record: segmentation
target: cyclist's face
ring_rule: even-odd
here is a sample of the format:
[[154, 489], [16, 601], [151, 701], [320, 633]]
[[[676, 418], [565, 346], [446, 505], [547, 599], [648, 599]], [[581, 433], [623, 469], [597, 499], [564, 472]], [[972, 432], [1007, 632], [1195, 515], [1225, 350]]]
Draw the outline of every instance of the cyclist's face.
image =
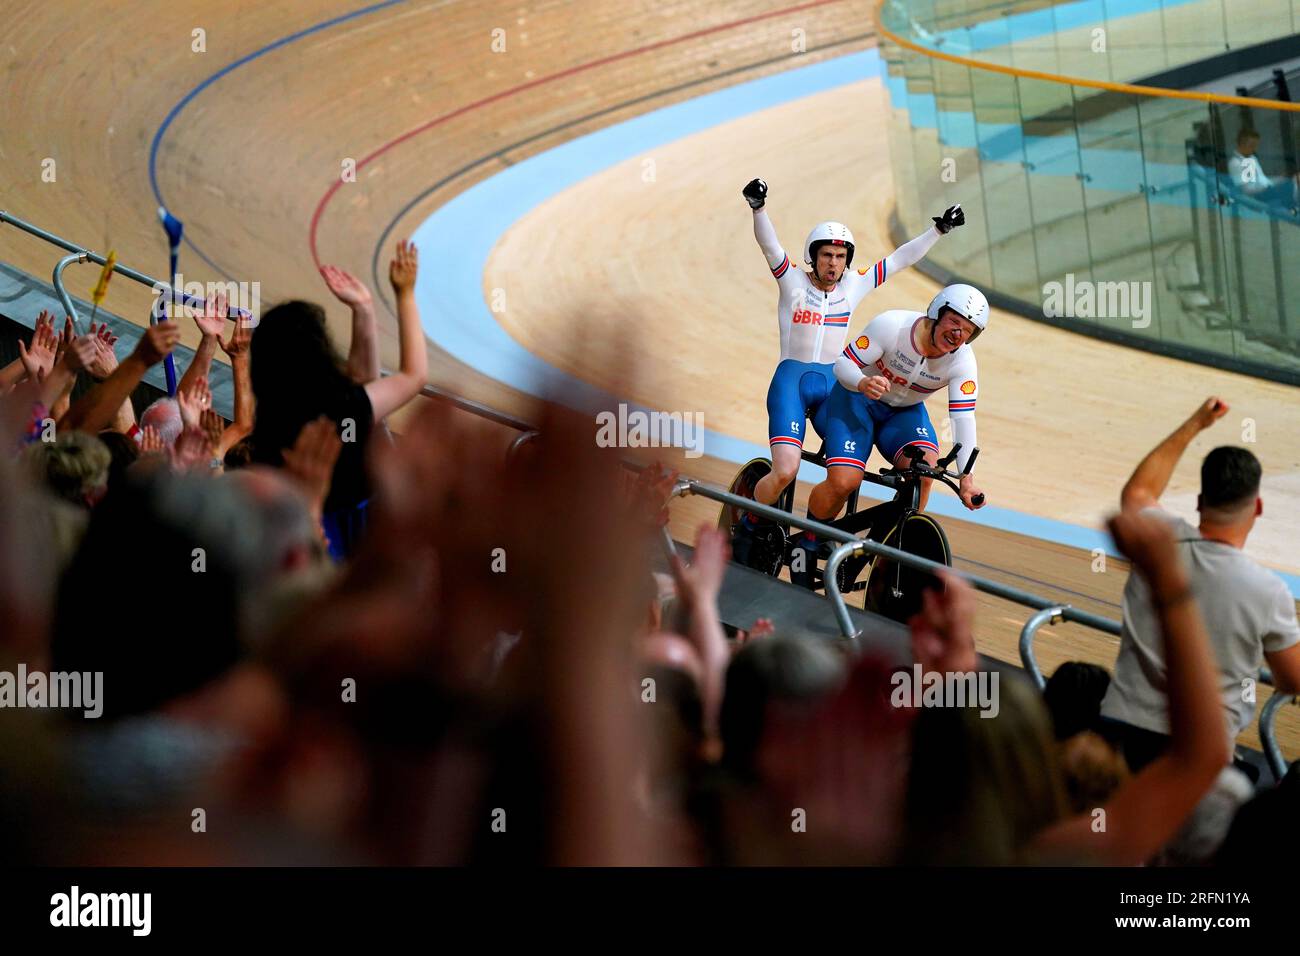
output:
[[825, 282], [835, 282], [844, 274], [847, 258], [847, 251], [845, 247], [827, 244], [819, 248], [815, 261], [815, 268], [818, 278]]
[[935, 329], [934, 338], [939, 345], [949, 351], [954, 351], [967, 341], [977, 328], [972, 322], [966, 319], [950, 308], [945, 307], [941, 313]]

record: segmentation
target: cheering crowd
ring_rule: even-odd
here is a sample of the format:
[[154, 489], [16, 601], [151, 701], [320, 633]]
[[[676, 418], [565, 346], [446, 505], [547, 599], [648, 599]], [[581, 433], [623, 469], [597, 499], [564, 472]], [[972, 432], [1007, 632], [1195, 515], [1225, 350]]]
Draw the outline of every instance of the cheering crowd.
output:
[[[721, 530], [700, 527], [692, 562], [653, 574], [667, 483], [653, 468], [628, 485], [616, 449], [598, 449], [591, 419], [541, 401], [528, 412], [541, 434], [506, 458], [514, 434], [420, 394], [428, 362], [414, 296], [418, 254], [403, 242], [390, 265], [400, 341], [399, 369], [381, 377], [371, 290], [339, 268], [321, 270], [326, 286], [353, 314], [348, 356], [330, 342], [322, 306], [297, 300], [273, 307], [253, 323], [228, 320], [223, 300], [146, 329], [129, 355], [103, 326], [82, 334], [42, 313], [18, 360], [0, 371], [0, 424], [9, 453], [0, 457], [0, 672], [103, 673], [102, 716], [9, 705], [0, 710], [0, 827], [20, 862], [67, 864], [1119, 864], [1244, 862], [1259, 846], [1296, 850], [1300, 774], [1264, 787], [1234, 755], [1232, 740], [1255, 715], [1241, 688], [1267, 662], [1280, 691], [1300, 689], [1300, 632], [1287, 588], [1240, 550], [1259, 512], [1260, 464], [1244, 449], [1215, 449], [1203, 463], [1199, 528], [1163, 515], [1157, 503], [1186, 444], [1228, 410], [1212, 398], [1136, 468], [1109, 528], [1132, 565], [1115, 673], [1077, 662], [1060, 667], [1042, 695], [1026, 680], [1004, 675], [995, 717], [971, 707], [896, 707], [892, 666], [874, 654], [760, 626], [729, 635], [717, 611], [730, 546]], [[910, 623], [913, 655], [925, 674], [976, 671], [974, 592], [953, 574]], [[130, 397], [146, 371], [175, 350], [183, 321], [195, 321], [203, 338], [175, 393], [136, 413]], [[234, 420], [213, 411], [207, 373], [219, 349], [232, 364]], [[419, 403], [396, 435], [384, 420], [409, 402]], [[72, 401], [79, 377], [95, 384]]]

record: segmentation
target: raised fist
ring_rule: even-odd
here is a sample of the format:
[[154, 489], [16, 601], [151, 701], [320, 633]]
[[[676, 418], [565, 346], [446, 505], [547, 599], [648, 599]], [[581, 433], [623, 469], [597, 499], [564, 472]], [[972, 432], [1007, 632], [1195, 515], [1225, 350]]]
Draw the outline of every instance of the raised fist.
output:
[[955, 228], [965, 224], [965, 216], [959, 203], [947, 208], [941, 216], [931, 218], [940, 233], [945, 235]]
[[753, 179], [743, 188], [742, 193], [752, 209], [758, 210], [764, 206], [769, 188], [763, 179]]

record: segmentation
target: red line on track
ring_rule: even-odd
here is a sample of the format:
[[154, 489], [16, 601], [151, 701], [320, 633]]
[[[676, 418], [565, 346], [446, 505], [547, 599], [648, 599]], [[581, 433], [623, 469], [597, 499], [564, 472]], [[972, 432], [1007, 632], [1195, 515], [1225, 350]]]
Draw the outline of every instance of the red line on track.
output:
[[[674, 38], [659, 41], [581, 64], [518, 85], [465, 105], [422, 124], [385, 143], [359, 161], [356, 167], [357, 173], [371, 162], [404, 142], [438, 125], [515, 94], [604, 65], [704, 36], [760, 21], [839, 2], [844, 0], [813, 0], [805, 3], [748, 17], [696, 31]], [[321, 264], [317, 247], [318, 228], [325, 209], [343, 183], [341, 179], [336, 179], [319, 201], [313, 213], [309, 230], [309, 246], [315, 265], [319, 268]]]

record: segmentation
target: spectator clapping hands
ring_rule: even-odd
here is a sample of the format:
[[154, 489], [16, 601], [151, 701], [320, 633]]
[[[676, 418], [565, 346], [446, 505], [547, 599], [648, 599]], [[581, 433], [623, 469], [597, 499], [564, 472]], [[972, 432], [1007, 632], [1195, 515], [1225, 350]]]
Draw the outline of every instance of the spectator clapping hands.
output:
[[119, 337], [111, 333], [106, 323], [97, 326], [92, 322], [89, 333], [93, 338], [95, 349], [95, 357], [86, 370], [94, 378], [101, 381], [110, 376], [117, 367], [118, 364], [114, 349]]
[[180, 412], [184, 428], [199, 428], [203, 411], [211, 407], [212, 396], [206, 377], [200, 377], [193, 380], [187, 388], [179, 389], [176, 394], [176, 399]]
[[20, 338], [18, 345], [20, 358], [29, 378], [35, 381], [41, 381], [54, 365], [60, 337], [54, 330], [54, 316], [46, 311], [42, 311], [37, 320], [30, 345], [25, 345]]

